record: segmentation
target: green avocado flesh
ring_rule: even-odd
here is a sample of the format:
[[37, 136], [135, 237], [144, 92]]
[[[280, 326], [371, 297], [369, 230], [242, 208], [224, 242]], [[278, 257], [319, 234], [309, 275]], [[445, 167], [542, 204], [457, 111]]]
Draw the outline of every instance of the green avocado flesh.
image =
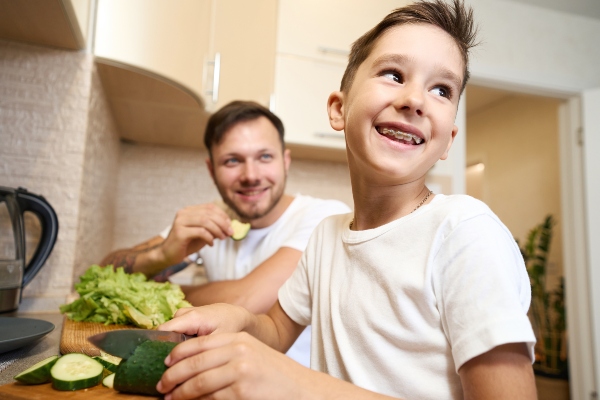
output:
[[251, 227], [251, 223], [243, 223], [235, 219], [231, 220], [231, 225], [234, 232], [231, 238], [237, 241], [237, 240], [241, 240], [246, 237]]

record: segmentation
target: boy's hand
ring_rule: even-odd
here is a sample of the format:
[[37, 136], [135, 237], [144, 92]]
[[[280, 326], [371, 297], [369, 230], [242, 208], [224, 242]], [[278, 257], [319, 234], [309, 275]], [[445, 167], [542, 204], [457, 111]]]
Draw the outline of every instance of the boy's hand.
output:
[[247, 333], [242, 332], [218, 334], [191, 339], [177, 345], [164, 362], [169, 368], [163, 375], [156, 388], [161, 392], [167, 394], [165, 400], [194, 399], [210, 394], [215, 398], [258, 400], [280, 399], [289, 397], [289, 393], [299, 394], [305, 389], [298, 378], [310, 371], [283, 354], [272, 349]]
[[218, 303], [206, 306], [182, 308], [177, 311], [172, 319], [158, 326], [158, 330], [172, 331], [192, 335], [202, 336], [214, 333], [233, 332], [240, 332], [247, 326], [248, 321], [255, 316], [242, 307], [223, 303]]

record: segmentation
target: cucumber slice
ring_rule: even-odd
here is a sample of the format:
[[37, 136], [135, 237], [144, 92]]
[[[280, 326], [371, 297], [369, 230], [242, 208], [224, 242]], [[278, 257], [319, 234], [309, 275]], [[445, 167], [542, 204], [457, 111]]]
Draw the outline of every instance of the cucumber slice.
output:
[[238, 219], [234, 219], [231, 221], [231, 225], [234, 232], [232, 236], [232, 239], [237, 241], [241, 240], [246, 237], [251, 227], [251, 223], [243, 223], [237, 220]]
[[115, 372], [119, 363], [116, 363], [116, 364], [101, 356], [96, 356], [92, 358], [97, 361], [103, 365], [105, 369], [113, 373]]
[[83, 389], [97, 385], [102, 381], [104, 366], [100, 363], [87, 355], [79, 353], [70, 353], [59, 358], [51, 369], [52, 385], [55, 389], [67, 391]]
[[47, 358], [35, 364], [31, 367], [23, 371], [14, 377], [15, 380], [24, 384], [40, 384], [48, 382], [51, 380], [51, 376], [50, 371], [53, 365], [54, 365], [60, 356], [56, 355]]
[[115, 373], [112, 373], [104, 378], [102, 381], [103, 386], [113, 389], [114, 383]]

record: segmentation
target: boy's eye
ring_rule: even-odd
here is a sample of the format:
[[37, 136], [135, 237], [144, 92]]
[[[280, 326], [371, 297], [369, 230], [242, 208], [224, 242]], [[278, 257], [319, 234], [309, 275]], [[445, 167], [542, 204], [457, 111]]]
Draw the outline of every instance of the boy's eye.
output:
[[380, 75], [386, 78], [394, 81], [398, 83], [402, 83], [402, 75], [399, 73], [395, 71], [385, 71]]
[[450, 98], [451, 94], [451, 93], [450, 89], [444, 86], [437, 86], [430, 90], [430, 92], [431, 92], [438, 95], [442, 97]]

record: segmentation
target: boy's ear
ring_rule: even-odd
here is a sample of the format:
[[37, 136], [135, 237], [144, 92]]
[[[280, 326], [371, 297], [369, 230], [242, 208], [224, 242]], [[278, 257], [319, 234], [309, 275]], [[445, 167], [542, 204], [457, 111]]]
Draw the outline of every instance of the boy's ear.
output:
[[449, 151], [453, 143], [453, 141], [455, 137], [458, 132], [458, 127], [455, 125], [454, 125], [452, 130], [450, 139], [446, 149], [442, 156], [441, 155], [440, 160], [444, 160], [447, 159]]
[[337, 91], [330, 94], [327, 105], [328, 113], [330, 124], [333, 129], [337, 131], [342, 131], [344, 128], [343, 101], [343, 92]]

